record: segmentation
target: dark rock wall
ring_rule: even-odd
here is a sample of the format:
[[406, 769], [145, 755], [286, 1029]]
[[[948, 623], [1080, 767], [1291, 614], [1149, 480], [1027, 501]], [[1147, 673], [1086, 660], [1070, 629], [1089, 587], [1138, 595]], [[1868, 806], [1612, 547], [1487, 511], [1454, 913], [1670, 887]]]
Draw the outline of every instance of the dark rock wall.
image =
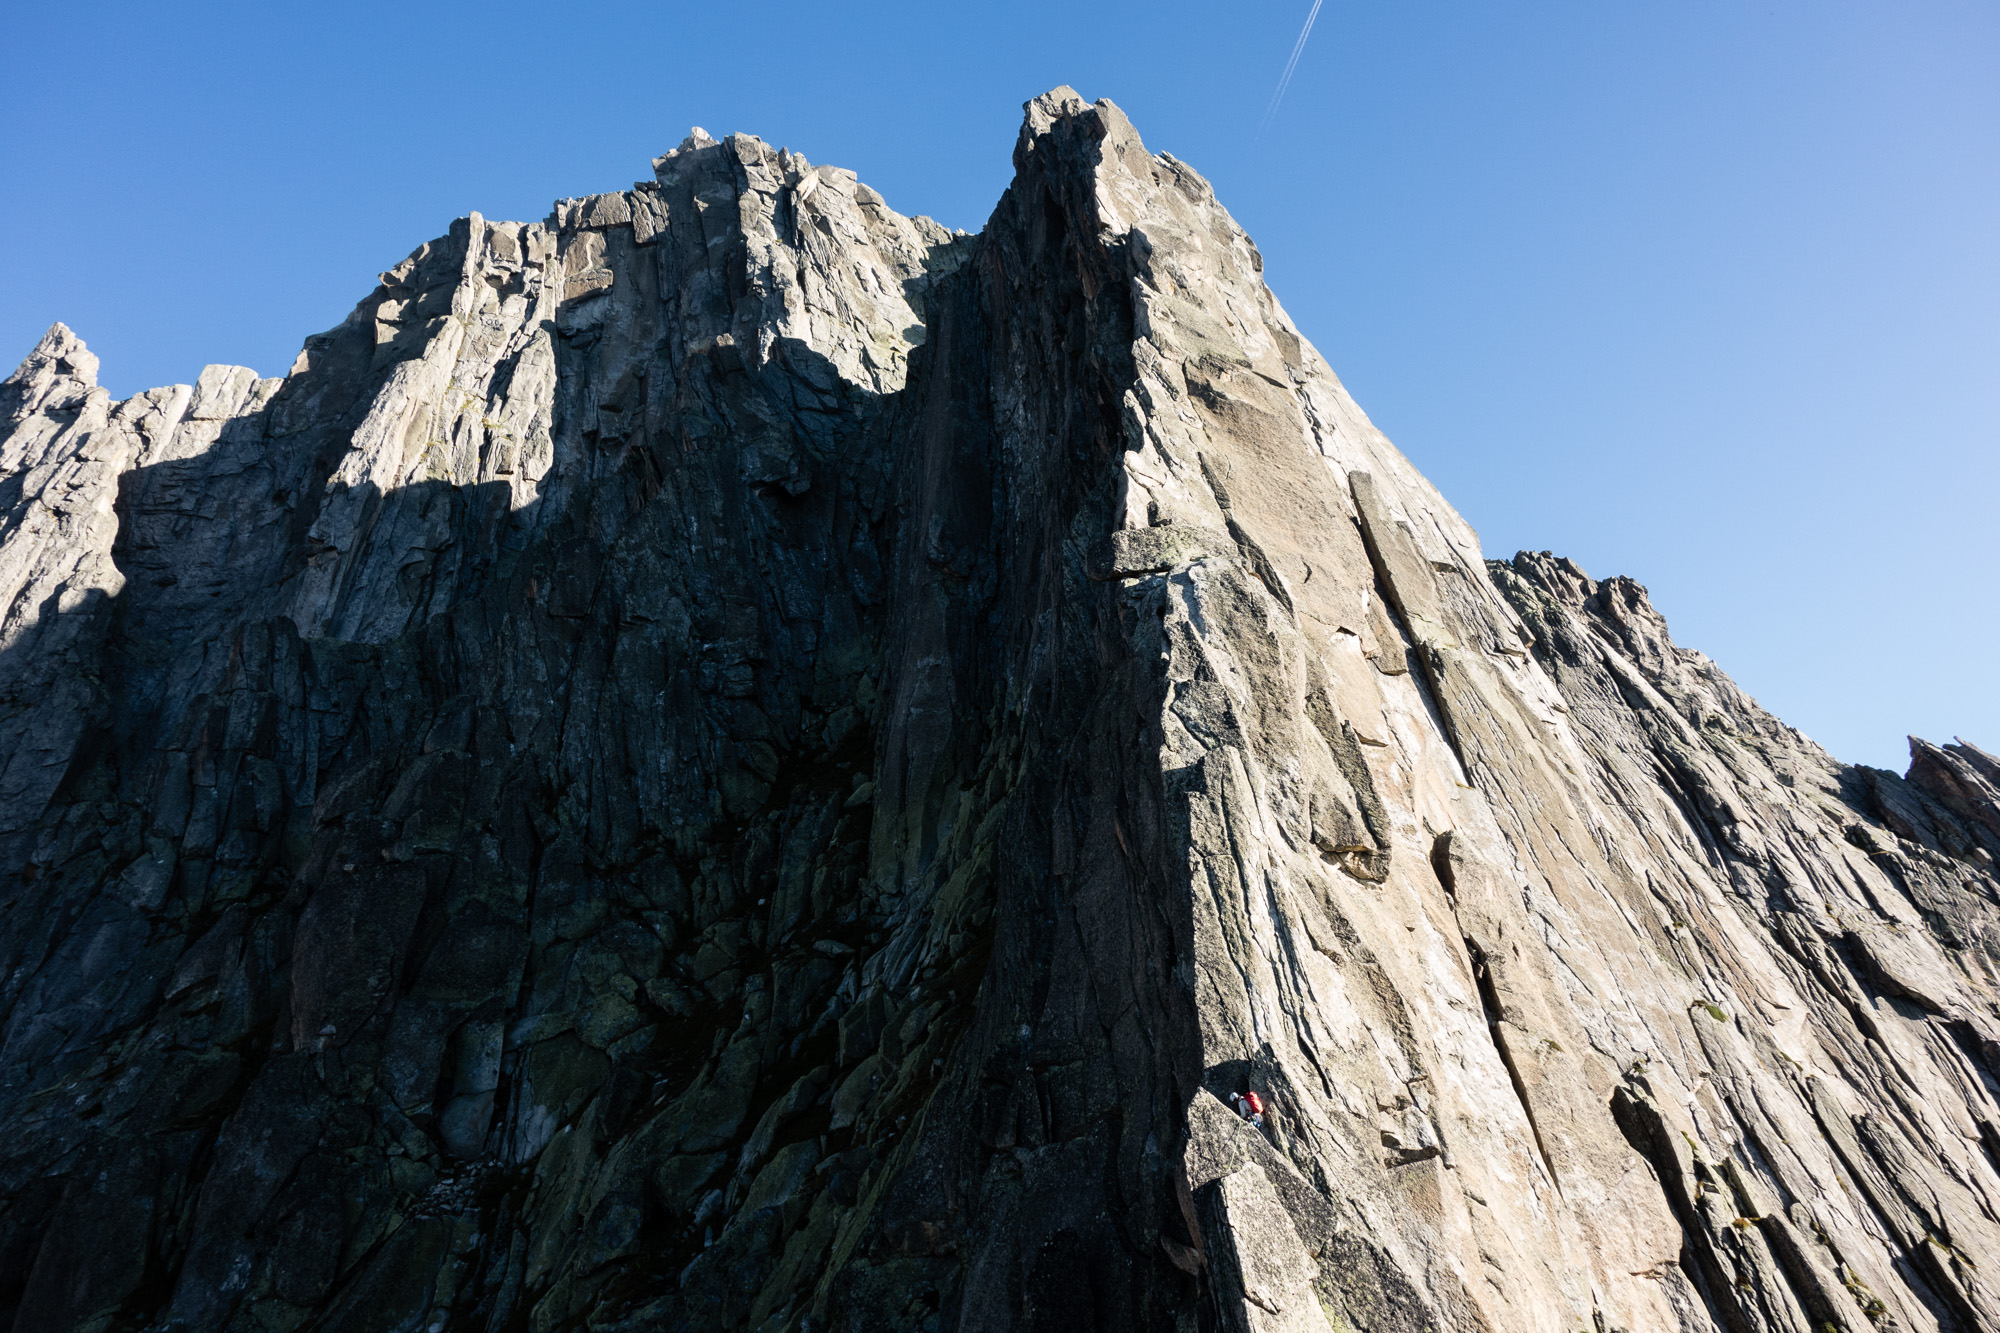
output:
[[[2000, 760], [1916, 741], [1909, 777], [1840, 766], [1671, 639], [1640, 588], [1543, 555], [1483, 564], [1475, 535], [1372, 427], [1261, 282], [1262, 259], [1191, 168], [1146, 150], [1117, 108], [1059, 90], [1029, 104], [1012, 185], [977, 238], [897, 215], [849, 173], [699, 130], [632, 191], [563, 202], [542, 225], [465, 220], [399, 265], [281, 380], [213, 366], [197, 382], [112, 402], [81, 342], [58, 325], [0, 393], [0, 1124], [0, 1328], [41, 1330], [1074, 1329], [1972, 1329], [1992, 1326], [2000, 1248], [2000, 1023], [1993, 1003]], [[1273, 1108], [1261, 1134], [1224, 1106], [1253, 1086]]]

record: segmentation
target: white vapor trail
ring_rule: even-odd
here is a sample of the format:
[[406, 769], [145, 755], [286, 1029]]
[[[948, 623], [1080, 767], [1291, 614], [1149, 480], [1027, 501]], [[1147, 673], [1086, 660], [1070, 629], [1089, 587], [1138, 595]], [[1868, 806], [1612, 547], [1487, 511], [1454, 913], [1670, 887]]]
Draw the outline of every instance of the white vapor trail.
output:
[[1324, 0], [1315, 0], [1291, 52], [1279, 82], [1259, 128], [1259, 135], [1267, 128], [1287, 89]]

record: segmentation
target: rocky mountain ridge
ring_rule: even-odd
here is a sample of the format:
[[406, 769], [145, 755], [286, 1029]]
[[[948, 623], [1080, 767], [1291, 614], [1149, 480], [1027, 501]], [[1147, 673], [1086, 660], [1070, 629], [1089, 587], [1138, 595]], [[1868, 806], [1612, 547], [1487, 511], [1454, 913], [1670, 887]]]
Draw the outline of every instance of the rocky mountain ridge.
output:
[[[538, 225], [464, 219], [399, 265], [281, 379], [212, 366], [196, 382], [112, 401], [83, 342], [58, 325], [0, 391], [0, 1116], [0, 1325], [40, 1330], [1074, 1329], [1941, 1330], [2000, 1326], [2000, 1012], [1994, 1005], [2000, 762], [1972, 746], [1914, 744], [1908, 777], [1838, 764], [1672, 640], [1640, 587], [1544, 554], [1483, 562], [1475, 534], [1369, 422], [1263, 284], [1261, 256], [1192, 167], [1147, 149], [1117, 107], [1060, 89], [1027, 104], [1013, 183], [977, 237], [898, 215], [854, 176], [742, 136], [693, 135], [630, 191], [564, 201]], [[1253, 1086], [1271, 1107], [1261, 1134], [1225, 1106]]]

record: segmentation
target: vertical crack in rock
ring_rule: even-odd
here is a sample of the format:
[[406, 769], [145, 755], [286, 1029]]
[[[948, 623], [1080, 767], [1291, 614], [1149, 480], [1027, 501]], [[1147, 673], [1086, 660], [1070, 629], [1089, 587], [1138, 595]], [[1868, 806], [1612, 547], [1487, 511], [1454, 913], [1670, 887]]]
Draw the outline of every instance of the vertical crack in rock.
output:
[[[1148, 149], [1117, 107], [1058, 89], [1026, 104], [1011, 184], [978, 236], [899, 214], [852, 174], [742, 135], [692, 134], [631, 189], [560, 201], [539, 223], [463, 219], [407, 257], [277, 378], [230, 366], [116, 402], [80, 338], [58, 324], [0, 386], [0, 1124], [0, 1330], [44, 1331], [1069, 1330], [1969, 1330], [2000, 1326], [1999, 760], [1973, 745], [1914, 742], [1906, 776], [1839, 764], [1670, 637], [1641, 586], [1544, 553], [1484, 562], [1476, 534], [1372, 425], [1264, 284], [1262, 258], [1192, 166]], [[1261, 1130], [1229, 1109], [1247, 1091], [1267, 1107]]]
[[[1467, 935], [1463, 940], [1492, 1042], [1506, 1070], [1517, 1100], [1533, 1135], [1538, 1159], [1557, 1188], [1561, 1189], [1561, 1182], [1536, 1121], [1535, 1109], [1516, 1057], [1509, 1049], [1505, 1013], [1494, 978], [1494, 970], [1481, 943]], [[1458, 873], [1451, 856], [1451, 833], [1439, 834], [1432, 846], [1430, 863], [1455, 912], [1458, 904]]]

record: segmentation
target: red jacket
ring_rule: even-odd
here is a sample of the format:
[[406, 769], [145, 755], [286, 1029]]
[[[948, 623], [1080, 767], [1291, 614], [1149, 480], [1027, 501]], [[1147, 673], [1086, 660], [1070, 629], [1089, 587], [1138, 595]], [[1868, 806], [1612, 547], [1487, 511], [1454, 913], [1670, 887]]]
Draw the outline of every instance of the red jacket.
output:
[[1245, 1094], [1243, 1100], [1249, 1112], [1258, 1115], [1263, 1114], [1265, 1108], [1257, 1093], [1253, 1091]]

